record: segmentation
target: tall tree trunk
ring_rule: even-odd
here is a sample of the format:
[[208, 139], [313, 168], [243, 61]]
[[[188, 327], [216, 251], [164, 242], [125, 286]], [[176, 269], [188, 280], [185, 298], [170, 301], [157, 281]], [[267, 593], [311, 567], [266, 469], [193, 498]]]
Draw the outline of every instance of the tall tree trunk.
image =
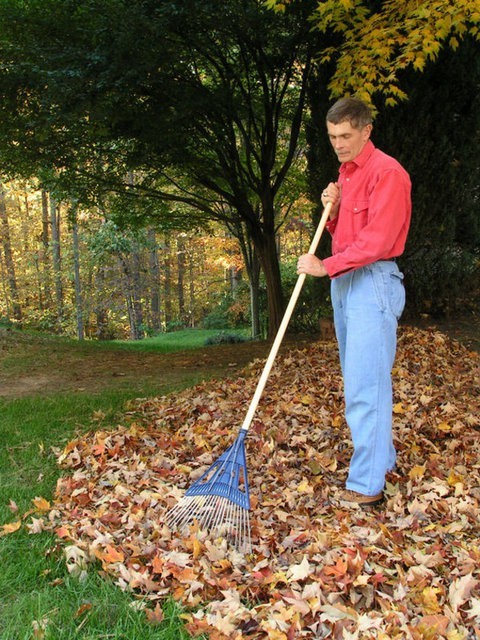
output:
[[15, 320], [20, 321], [22, 316], [21, 308], [19, 300], [19, 296], [11, 243], [10, 230], [6, 205], [5, 193], [4, 189], [0, 185], [0, 212], [1, 234], [2, 246], [3, 250], [9, 290], [12, 311], [12, 315]]
[[284, 311], [284, 303], [280, 269], [277, 251], [276, 237], [272, 234], [263, 234], [252, 238], [255, 244], [255, 248], [260, 260], [265, 279], [267, 295], [268, 323], [268, 330], [267, 334], [270, 339], [275, 336], [283, 317]]
[[194, 251], [190, 250], [188, 253], [188, 261], [189, 283], [189, 311], [188, 326], [193, 328], [195, 325], [195, 308], [196, 304], [195, 293], [195, 285], [194, 262]]
[[234, 226], [228, 225], [229, 230], [238, 241], [245, 266], [249, 283], [250, 299], [251, 329], [251, 335], [253, 339], [258, 339], [261, 334], [260, 309], [259, 287], [260, 285], [260, 272], [261, 266], [258, 257], [257, 251], [252, 241], [243, 224], [237, 224]]
[[108, 340], [112, 338], [108, 328], [108, 316], [104, 297], [105, 293], [105, 266], [99, 265], [98, 269], [96, 269], [94, 277], [95, 287], [97, 293], [93, 310], [96, 318], [96, 336], [98, 340]]
[[140, 293], [140, 281], [139, 258], [138, 252], [136, 249], [131, 256], [124, 256], [120, 257], [120, 261], [124, 275], [124, 289], [130, 328], [130, 338], [133, 340], [140, 340], [144, 338], [143, 321], [143, 316]]
[[51, 242], [51, 248], [55, 287], [57, 326], [59, 332], [61, 332], [64, 312], [63, 290], [61, 264], [60, 231], [60, 206], [53, 197], [50, 197], [50, 220]]
[[256, 251], [254, 251], [250, 263], [250, 269], [248, 270], [249, 278], [250, 299], [251, 321], [251, 333], [253, 339], [258, 339], [261, 335], [260, 308], [260, 298], [259, 294], [260, 290], [260, 263]]
[[180, 320], [184, 322], [186, 318], [185, 309], [184, 287], [185, 265], [185, 244], [183, 235], [179, 234], [177, 238], [177, 288], [178, 310]]
[[169, 237], [165, 237], [164, 242], [164, 257], [163, 261], [164, 275], [164, 299], [165, 319], [165, 323], [167, 330], [173, 318], [172, 307], [172, 286], [171, 263], [171, 246]]
[[161, 327], [160, 304], [160, 274], [158, 250], [155, 229], [151, 228], [148, 230], [148, 234], [150, 249], [149, 253], [150, 281], [150, 322], [151, 326], [154, 331], [160, 331]]
[[141, 257], [138, 249], [135, 249], [132, 258], [133, 263], [132, 272], [132, 295], [133, 311], [135, 316], [136, 332], [136, 339], [139, 340], [145, 338], [144, 327], [142, 296], [143, 286], [141, 274]]
[[83, 340], [85, 336], [84, 331], [83, 306], [83, 302], [80, 272], [80, 257], [78, 233], [77, 214], [76, 206], [75, 203], [72, 207], [71, 218], [72, 216], [72, 244], [74, 267], [75, 302], [76, 316], [77, 336], [79, 340]]
[[51, 273], [50, 274], [49, 245], [49, 227], [50, 229], [48, 195], [46, 191], [42, 190], [41, 194], [42, 216], [42, 223], [41, 246], [39, 253], [40, 262], [39, 269], [42, 275], [44, 296], [41, 299], [40, 309], [46, 309], [52, 304], [52, 297], [50, 281]]

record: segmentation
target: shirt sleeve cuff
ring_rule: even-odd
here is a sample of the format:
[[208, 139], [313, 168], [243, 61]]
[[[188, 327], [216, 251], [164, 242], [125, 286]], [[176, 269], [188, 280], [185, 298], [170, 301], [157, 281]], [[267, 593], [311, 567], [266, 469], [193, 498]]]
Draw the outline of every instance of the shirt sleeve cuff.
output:
[[338, 216], [336, 217], [328, 220], [326, 224], [326, 227], [330, 234], [333, 235], [333, 233], [337, 225]]
[[328, 276], [332, 279], [350, 271], [356, 267], [346, 268], [336, 256], [332, 256], [321, 260], [327, 272]]

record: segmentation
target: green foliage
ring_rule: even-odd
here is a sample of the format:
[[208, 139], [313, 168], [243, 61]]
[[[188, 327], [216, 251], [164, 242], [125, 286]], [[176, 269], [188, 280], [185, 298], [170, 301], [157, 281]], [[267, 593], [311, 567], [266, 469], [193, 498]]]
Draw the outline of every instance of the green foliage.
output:
[[230, 325], [227, 316], [227, 309], [218, 308], [218, 309], [211, 311], [202, 321], [202, 327], [206, 329], [219, 329]]
[[[381, 149], [399, 159], [411, 175], [413, 209], [412, 222], [405, 252], [398, 264], [404, 272], [407, 291], [407, 313], [414, 314], [420, 312], [445, 313], [468, 302], [478, 300], [480, 233], [480, 201], [479, 197], [480, 167], [477, 150], [480, 142], [480, 107], [478, 87], [480, 83], [480, 59], [477, 40], [466, 36], [457, 51], [441, 50], [436, 63], [429, 63], [422, 74], [409, 69], [401, 75], [402, 86], [410, 99], [392, 108], [379, 103], [372, 133], [373, 142]], [[318, 201], [320, 189], [337, 175], [338, 163], [334, 166], [325, 131], [325, 114], [330, 101], [324, 82], [324, 75], [320, 73], [311, 88], [312, 116], [308, 132], [310, 184], [312, 199]], [[323, 246], [318, 255], [327, 255], [329, 247]]]
[[[337, 40], [334, 44], [320, 47], [319, 56], [321, 63], [335, 62], [335, 70], [329, 84], [331, 96], [338, 97], [347, 94], [355, 94], [369, 102], [374, 94], [380, 94], [385, 98], [387, 106], [393, 106], [406, 99], [408, 94], [402, 86], [401, 78], [405, 70], [423, 71], [429, 63], [436, 61], [441, 51], [448, 49], [456, 51], [467, 34], [478, 42], [480, 38], [480, 6], [477, 0], [425, 0], [419, 1], [415, 0], [375, 2], [368, 0], [323, 0], [316, 3], [316, 7], [311, 16], [312, 24], [321, 34], [334, 34]], [[303, 0], [266, 0], [267, 6], [283, 13], [286, 6], [295, 4]]]
[[205, 342], [206, 346], [212, 345], [225, 344], [233, 344], [242, 343], [248, 340], [246, 337], [238, 334], [234, 334], [226, 332], [222, 332], [208, 338]]
[[[307, 277], [305, 281], [289, 325], [290, 330], [294, 332], [317, 332], [320, 317], [331, 317], [332, 312], [331, 308], [329, 291], [330, 283], [329, 279], [321, 279]], [[298, 278], [296, 270], [297, 258], [285, 261], [282, 265], [282, 279], [284, 283], [284, 289], [286, 293], [286, 304], [294, 288]]]
[[230, 293], [222, 296], [218, 303], [203, 319], [201, 323], [202, 327], [206, 329], [218, 329], [242, 327], [247, 324], [249, 317], [249, 304], [248, 289], [245, 284], [239, 284], [234, 294]]
[[[307, 80], [312, 67], [312, 43], [314, 39], [302, 8], [277, 16], [255, 1], [157, 3], [153, 0], [84, 0], [78, 3], [71, 0], [29, 0], [23, 3], [9, 2], [0, 7], [0, 56], [9, 62], [0, 68], [0, 89], [5, 98], [0, 104], [0, 161], [15, 175], [37, 175], [49, 189], [89, 205], [93, 203], [114, 209], [114, 220], [128, 219], [132, 225], [154, 218], [197, 227], [212, 219], [222, 222], [236, 237], [255, 246], [266, 275], [270, 316], [275, 325], [281, 297], [281, 285], [273, 238], [282, 222], [280, 205], [288, 208], [301, 190], [300, 181], [285, 181], [298, 156]], [[129, 197], [147, 198], [145, 207], [129, 206]], [[184, 209], [156, 206], [157, 202], [182, 204]]]
[[4, 316], [0, 316], [0, 329], [4, 330], [8, 330], [12, 329], [15, 325], [14, 324], [9, 318]]
[[460, 246], [441, 246], [428, 244], [418, 248], [416, 253], [410, 254], [405, 264], [407, 279], [406, 284], [412, 300], [409, 306], [410, 311], [416, 310], [434, 315], [446, 315], [459, 310], [463, 311], [467, 310], [478, 311], [478, 302], [480, 298], [480, 250], [473, 253]]
[[480, 249], [480, 202], [479, 198], [480, 166], [477, 150], [480, 143], [480, 96], [478, 90], [480, 82], [480, 59], [476, 40], [466, 37], [456, 52], [442, 51], [436, 64], [429, 64], [421, 75], [411, 71], [404, 74], [402, 83], [410, 97], [408, 102], [393, 109], [381, 107], [375, 121], [373, 137], [378, 146], [399, 159], [411, 174], [413, 210], [411, 227], [405, 252], [399, 264], [406, 274], [407, 301], [410, 312], [427, 310], [436, 313], [446, 312], [464, 304], [469, 299], [474, 303], [476, 285], [480, 280], [480, 267], [478, 260]]
[[91, 238], [89, 244], [89, 249], [94, 257], [98, 262], [102, 262], [112, 255], [124, 256], [125, 257], [142, 247], [146, 247], [148, 242], [144, 231], [128, 230], [120, 230], [117, 224], [112, 220], [108, 220], [99, 226], [95, 234]]

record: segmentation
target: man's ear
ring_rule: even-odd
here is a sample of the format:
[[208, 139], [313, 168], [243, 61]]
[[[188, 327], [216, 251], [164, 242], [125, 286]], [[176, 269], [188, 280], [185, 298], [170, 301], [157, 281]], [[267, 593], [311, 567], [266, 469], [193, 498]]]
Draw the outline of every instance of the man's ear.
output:
[[371, 133], [373, 129], [373, 125], [371, 124], [367, 124], [364, 128], [364, 138], [366, 142], [370, 137]]

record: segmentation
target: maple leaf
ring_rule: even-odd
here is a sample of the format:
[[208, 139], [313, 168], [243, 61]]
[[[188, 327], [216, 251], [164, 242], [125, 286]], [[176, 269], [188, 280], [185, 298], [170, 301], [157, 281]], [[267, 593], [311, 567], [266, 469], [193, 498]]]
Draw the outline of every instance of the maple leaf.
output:
[[307, 555], [304, 555], [301, 563], [296, 565], [291, 565], [288, 570], [288, 579], [293, 582], [301, 581], [308, 577], [312, 571], [312, 568], [308, 561]]
[[154, 609], [150, 609], [146, 608], [145, 613], [147, 619], [149, 623], [153, 625], [157, 625], [161, 623], [165, 619], [164, 613], [162, 609], [158, 603], [157, 603]]
[[84, 550], [75, 545], [70, 545], [64, 548], [66, 560], [66, 565], [69, 572], [81, 581], [85, 580], [87, 576], [87, 565], [89, 561], [89, 556]]
[[78, 618], [82, 616], [87, 612], [91, 610], [93, 606], [91, 603], [83, 603], [77, 610], [74, 615], [74, 618]]
[[472, 574], [470, 573], [462, 577], [453, 581], [450, 586], [448, 594], [450, 603], [454, 612], [457, 612], [459, 607], [463, 605], [470, 597], [470, 593], [476, 588], [480, 581], [474, 578]]
[[432, 587], [425, 587], [422, 592], [422, 600], [424, 604], [426, 614], [427, 613], [438, 613], [442, 610], [438, 599], [438, 594], [442, 592], [440, 589]]
[[36, 534], [40, 533], [46, 529], [45, 522], [42, 518], [34, 518], [32, 517], [31, 523], [27, 524], [26, 526], [30, 534]]
[[11, 534], [19, 530], [21, 526], [21, 522], [20, 520], [15, 522], [2, 525], [2, 529], [0, 533], [0, 536]]
[[102, 562], [107, 563], [111, 563], [124, 562], [125, 556], [122, 550], [116, 548], [109, 544], [108, 544], [104, 551], [96, 550], [95, 554]]
[[423, 615], [418, 624], [418, 628], [423, 638], [436, 638], [440, 636], [442, 637], [446, 635], [450, 620], [446, 615]]
[[471, 601], [471, 608], [466, 611], [466, 613], [469, 619], [475, 618], [479, 622], [476, 622], [480, 624], [480, 599], [478, 598], [472, 598]]
[[336, 621], [346, 619], [348, 619], [356, 621], [358, 617], [357, 613], [353, 609], [339, 605], [335, 606], [331, 605], [323, 605], [320, 607], [321, 615], [321, 619], [327, 621]]
[[45, 617], [40, 620], [36, 620], [32, 621], [33, 635], [34, 639], [44, 640], [46, 632], [49, 622], [48, 618]]

